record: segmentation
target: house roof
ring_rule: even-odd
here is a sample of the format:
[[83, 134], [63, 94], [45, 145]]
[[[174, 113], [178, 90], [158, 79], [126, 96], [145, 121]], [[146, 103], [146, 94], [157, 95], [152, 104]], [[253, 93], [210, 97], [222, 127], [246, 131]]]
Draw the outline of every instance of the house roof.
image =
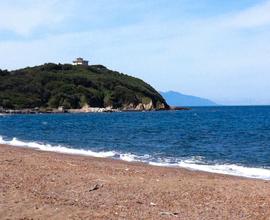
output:
[[78, 59], [77, 57], [75, 61], [72, 62], [87, 62], [89, 61], [85, 60], [84, 59], [79, 57]]

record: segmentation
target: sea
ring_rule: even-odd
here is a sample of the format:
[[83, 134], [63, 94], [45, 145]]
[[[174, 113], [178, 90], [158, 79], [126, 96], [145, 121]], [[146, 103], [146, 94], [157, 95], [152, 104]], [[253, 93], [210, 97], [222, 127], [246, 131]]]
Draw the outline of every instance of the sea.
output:
[[155, 166], [173, 167], [246, 177], [270, 180], [270, 106], [256, 106], [236, 107], [195, 107], [187, 111], [128, 112], [108, 113], [49, 114], [21, 115], [0, 115], [0, 144], [7, 144], [16, 146], [33, 148], [38, 150], [116, 159], [131, 162], [141, 162]]

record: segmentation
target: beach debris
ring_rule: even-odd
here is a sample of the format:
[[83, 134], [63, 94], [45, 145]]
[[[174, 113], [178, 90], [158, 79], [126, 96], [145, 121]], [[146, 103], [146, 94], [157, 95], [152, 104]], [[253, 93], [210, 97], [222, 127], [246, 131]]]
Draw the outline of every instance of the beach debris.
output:
[[152, 206], [155, 206], [158, 205], [152, 202], [150, 202], [151, 207]]
[[[8, 162], [8, 163], [11, 163], [16, 161], [16, 159], [6, 159], [6, 160], [4, 160], [3, 162]], [[2, 161], [1, 161], [2, 162]], [[21, 161], [20, 162], [21, 162]]]
[[89, 189], [89, 192], [97, 190], [103, 187], [103, 184], [98, 184], [100, 183], [96, 184], [92, 187]]
[[143, 204], [143, 202], [139, 201], [135, 202], [138, 204]]
[[160, 212], [160, 215], [163, 216], [171, 216], [176, 217], [180, 214], [177, 212]]

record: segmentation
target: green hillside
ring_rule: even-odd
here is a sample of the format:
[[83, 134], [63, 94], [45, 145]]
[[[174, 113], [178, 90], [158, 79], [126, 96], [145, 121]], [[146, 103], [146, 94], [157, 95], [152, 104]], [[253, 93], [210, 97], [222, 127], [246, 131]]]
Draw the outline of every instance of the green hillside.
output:
[[79, 109], [87, 105], [94, 107], [108, 107], [117, 108], [123, 110], [151, 110], [168, 109], [168, 105], [161, 95], [152, 87], [140, 79], [123, 74], [118, 72], [112, 71], [101, 65], [83, 66], [75, 66], [68, 64], [57, 64], [50, 63], [39, 66], [29, 67], [13, 71], [0, 70], [0, 107], [7, 109], [45, 108], [57, 108], [62, 106], [66, 109]]

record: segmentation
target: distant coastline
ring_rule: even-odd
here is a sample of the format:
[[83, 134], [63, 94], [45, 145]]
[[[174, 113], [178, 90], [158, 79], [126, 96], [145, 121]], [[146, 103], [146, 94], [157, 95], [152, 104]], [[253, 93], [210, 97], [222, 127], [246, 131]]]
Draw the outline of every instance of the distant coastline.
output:
[[160, 93], [169, 105], [174, 106], [185, 106], [192, 107], [209, 106], [219, 106], [218, 104], [208, 99], [200, 97], [183, 94], [179, 92], [173, 91], [169, 91], [167, 92], [160, 92]]
[[104, 113], [123, 112], [136, 112], [155, 111], [174, 111], [191, 110], [191, 108], [185, 107], [177, 107], [171, 106], [167, 109], [149, 110], [128, 109], [123, 109], [117, 108], [119, 109], [107, 108], [92, 108], [72, 109], [65, 109], [61, 108], [55, 109], [40, 109], [36, 108], [30, 109], [15, 109], [17, 110], [11, 109], [0, 109], [0, 115], [3, 114], [50, 114], [69, 113]]

